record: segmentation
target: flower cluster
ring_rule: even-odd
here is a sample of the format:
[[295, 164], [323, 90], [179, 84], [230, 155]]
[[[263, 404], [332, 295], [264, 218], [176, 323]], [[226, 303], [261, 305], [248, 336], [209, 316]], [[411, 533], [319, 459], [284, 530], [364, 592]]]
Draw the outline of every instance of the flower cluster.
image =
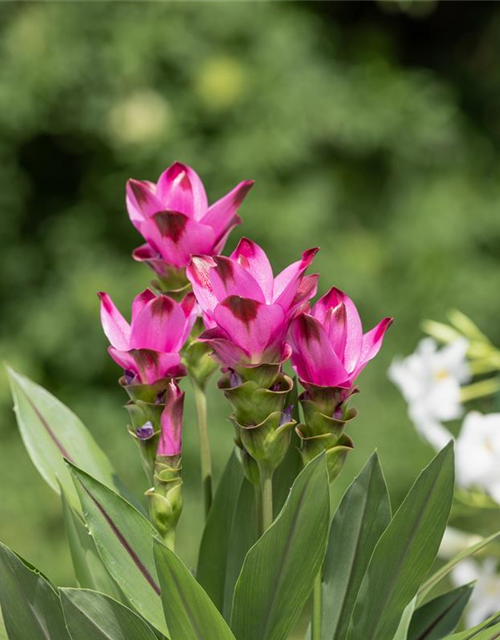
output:
[[[210, 207], [200, 177], [189, 167], [177, 162], [163, 172], [157, 183], [129, 179], [126, 188], [126, 203], [130, 220], [147, 242], [133, 252], [134, 259], [148, 263], [158, 277], [151, 285], [158, 290], [146, 289], [133, 300], [130, 324], [124, 319], [107, 293], [100, 293], [102, 327], [110, 342], [109, 355], [125, 370], [121, 382], [129, 394], [130, 432], [140, 445], [146, 471], [153, 480], [151, 496], [157, 515], [156, 526], [165, 528], [165, 537], [175, 526], [180, 510], [180, 466], [184, 393], [179, 386], [180, 378], [189, 375], [196, 391], [198, 408], [203, 411], [204, 400], [199, 391], [211, 369], [200, 362], [209, 352], [220, 365], [223, 374], [219, 384], [234, 410], [231, 416], [246, 475], [255, 485], [269, 480], [288, 450], [294, 426], [300, 440], [304, 462], [326, 450], [331, 481], [338, 473], [353, 442], [344, 432], [345, 424], [357, 414], [346, 406], [354, 391], [358, 375], [379, 350], [391, 319], [386, 318], [364, 335], [357, 308], [348, 296], [334, 287], [312, 307], [310, 301], [316, 294], [319, 274], [306, 274], [319, 249], [311, 248], [276, 276], [262, 247], [244, 237], [230, 256], [220, 255], [230, 230], [240, 221], [237, 211], [254, 182], [244, 181]], [[293, 398], [294, 383], [282, 367], [289, 359], [305, 391], [299, 398], [305, 416], [302, 422]], [[201, 432], [202, 474], [209, 485], [208, 435]]]

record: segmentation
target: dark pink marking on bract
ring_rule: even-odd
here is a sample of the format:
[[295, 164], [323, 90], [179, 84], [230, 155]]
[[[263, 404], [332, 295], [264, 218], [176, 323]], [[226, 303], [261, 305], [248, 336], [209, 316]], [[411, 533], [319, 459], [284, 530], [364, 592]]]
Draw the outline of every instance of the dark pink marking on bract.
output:
[[149, 189], [139, 181], [134, 180], [130, 178], [129, 182], [132, 192], [136, 199], [139, 206], [144, 205], [148, 203], [148, 199], [147, 194], [149, 191]]
[[174, 242], [178, 242], [184, 233], [188, 218], [184, 214], [176, 212], [167, 211], [163, 211], [158, 213], [154, 216], [157, 227], [161, 235], [169, 238]]
[[156, 316], [167, 317], [170, 315], [174, 307], [174, 302], [168, 296], [164, 295], [159, 295], [152, 301], [150, 306], [152, 315]]
[[319, 327], [316, 320], [305, 314], [303, 314], [298, 317], [298, 321], [300, 326], [300, 330], [308, 343], [313, 341], [320, 342], [320, 336]]
[[234, 295], [228, 297], [222, 304], [230, 310], [234, 316], [236, 318], [248, 325], [257, 317], [259, 303], [254, 300]]
[[230, 259], [222, 256], [214, 256], [213, 258], [216, 264], [217, 270], [218, 273], [223, 282], [227, 282], [229, 280], [234, 280], [233, 266]]

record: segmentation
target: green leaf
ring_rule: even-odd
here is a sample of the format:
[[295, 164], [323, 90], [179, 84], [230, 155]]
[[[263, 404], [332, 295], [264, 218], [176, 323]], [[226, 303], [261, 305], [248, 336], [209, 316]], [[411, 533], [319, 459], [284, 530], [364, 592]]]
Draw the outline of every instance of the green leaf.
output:
[[143, 620], [134, 611], [105, 595], [91, 590], [83, 589], [60, 589], [61, 599], [65, 618], [72, 640], [157, 640], [156, 636]]
[[416, 596], [406, 607], [401, 618], [399, 625], [395, 634], [393, 640], [408, 640], [408, 634], [410, 625], [416, 604]]
[[374, 453], [346, 492], [333, 519], [328, 546], [325, 559], [322, 583], [322, 611], [321, 636], [322, 640], [344, 640], [348, 630], [357, 595], [373, 551], [377, 542], [391, 520], [391, 509], [389, 496], [377, 453]]
[[409, 640], [440, 640], [454, 631], [460, 620], [465, 607], [469, 600], [474, 588], [474, 583], [462, 586], [437, 597], [416, 610], [413, 616], [410, 627]]
[[242, 468], [234, 450], [229, 459], [218, 486], [202, 538], [197, 571], [197, 579], [218, 609], [223, 611], [228, 551], [234, 517], [241, 486], [244, 478]]
[[162, 600], [165, 614], [170, 633], [171, 640], [236, 640], [222, 616], [203, 589], [178, 557], [159, 540], [155, 540], [154, 551], [163, 596]]
[[8, 640], [7, 632], [6, 631], [2, 613], [1, 608], [0, 609], [0, 640]]
[[500, 610], [498, 613], [492, 616], [482, 623], [471, 629], [448, 636], [443, 640], [498, 640], [500, 637]]
[[225, 620], [229, 622], [231, 617], [235, 585], [239, 576], [246, 556], [249, 550], [258, 541], [257, 514], [255, 496], [255, 488], [244, 478], [240, 488], [237, 505], [234, 515], [227, 555], [227, 564], [224, 597], [223, 613]]
[[445, 528], [452, 502], [454, 485], [454, 467], [453, 444], [449, 443], [434, 459], [418, 478], [376, 546], [360, 589], [353, 615], [351, 627], [348, 636], [349, 640], [386, 640], [394, 636], [404, 610], [416, 594], [422, 581], [434, 562]]
[[123, 597], [117, 585], [106, 569], [97, 551], [94, 541], [81, 517], [75, 512], [66, 499], [64, 489], [61, 488], [62, 506], [66, 532], [76, 578], [79, 586], [83, 588], [92, 589], [111, 596], [116, 599], [122, 601]]
[[297, 435], [294, 431], [291, 437], [291, 442], [285, 458], [274, 474], [273, 481], [273, 508], [275, 517], [278, 515], [287, 499], [294, 481], [301, 471], [303, 467], [302, 457], [299, 450], [300, 441]]
[[439, 569], [428, 579], [424, 583], [419, 590], [417, 604], [420, 604], [437, 584], [448, 575], [457, 564], [463, 560], [475, 554], [500, 537], [500, 531], [498, 531], [493, 534], [484, 538], [475, 544], [462, 551]]
[[160, 590], [153, 551], [153, 538], [158, 535], [151, 523], [126, 500], [78, 468], [69, 465], [74, 478], [86, 522], [100, 556], [107, 569], [134, 608], [162, 633], [168, 634], [161, 605]]
[[19, 429], [26, 448], [33, 463], [41, 475], [53, 490], [59, 494], [61, 485], [66, 492], [68, 500], [73, 507], [79, 509], [79, 503], [74, 486], [65, 464], [64, 458], [83, 469], [104, 484], [112, 487], [115, 483], [114, 472], [109, 461], [79, 418], [49, 392], [26, 377], [7, 367]]
[[329, 487], [325, 459], [323, 454], [307, 465], [295, 481], [289, 497], [276, 521], [248, 552], [235, 591], [232, 618], [232, 629], [238, 640], [284, 640], [295, 625], [310, 594], [324, 557], [329, 525]]
[[7, 547], [0, 543], [0, 600], [6, 629], [10, 640], [70, 640], [66, 629], [59, 596], [50, 583], [38, 572], [32, 569]]

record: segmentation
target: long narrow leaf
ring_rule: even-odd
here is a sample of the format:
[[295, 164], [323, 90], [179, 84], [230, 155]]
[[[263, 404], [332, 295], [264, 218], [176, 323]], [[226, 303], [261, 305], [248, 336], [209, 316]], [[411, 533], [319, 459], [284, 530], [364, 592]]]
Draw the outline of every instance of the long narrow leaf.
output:
[[321, 635], [322, 640], [344, 640], [348, 630], [357, 595], [373, 551], [379, 539], [391, 520], [391, 509], [389, 495], [377, 455], [375, 452], [370, 458], [359, 475], [353, 482], [346, 492], [333, 519], [325, 561], [322, 583], [322, 612]]
[[120, 496], [78, 468], [70, 465], [71, 472], [74, 478], [86, 522], [102, 561], [133, 607], [161, 632], [167, 635], [167, 629], [164, 618], [160, 595], [160, 589], [153, 552], [153, 538], [158, 534], [149, 521], [130, 504]]
[[9, 640], [70, 640], [65, 624], [59, 596], [50, 583], [36, 570], [32, 569], [7, 547], [0, 543], [0, 600], [5, 626]]
[[471, 629], [458, 633], [446, 637], [444, 640], [498, 640], [500, 637], [500, 610], [498, 613], [492, 616], [482, 623]]
[[171, 640], [236, 640], [222, 616], [203, 589], [178, 557], [161, 542], [156, 539], [154, 547], [154, 551], [163, 597], [163, 606], [170, 633]]
[[436, 457], [426, 469], [422, 472], [377, 544], [361, 586], [348, 635], [349, 640], [386, 640], [393, 637], [405, 608], [417, 593], [419, 586], [434, 562], [445, 528], [452, 502], [454, 485], [454, 469], [453, 446], [451, 442]]
[[404, 611], [395, 635], [392, 640], [408, 640], [408, 635], [409, 629], [416, 604], [416, 598], [414, 598], [407, 606]]
[[217, 490], [204, 531], [201, 543], [197, 572], [197, 579], [219, 610], [223, 612], [225, 586], [226, 582], [228, 552], [234, 516], [241, 487], [244, 478], [241, 465], [234, 451], [230, 457], [220, 481]]
[[464, 610], [469, 600], [474, 588], [474, 584], [470, 584], [462, 586], [437, 597], [416, 610], [413, 616], [410, 628], [409, 640], [440, 640], [455, 630], [460, 620]]
[[329, 488], [324, 454], [315, 459], [303, 470], [294, 483], [289, 497], [276, 521], [248, 552], [235, 591], [231, 625], [237, 640], [285, 640], [297, 621], [311, 591], [325, 554], [329, 520]]
[[235, 510], [227, 553], [227, 563], [224, 596], [223, 613], [225, 620], [229, 622], [231, 618], [235, 586], [239, 576], [246, 556], [249, 550], [258, 540], [257, 519], [255, 496], [255, 490], [248, 480], [243, 479], [238, 497], [237, 505]]
[[122, 595], [116, 583], [111, 577], [100, 557], [93, 539], [81, 518], [73, 509], [66, 499], [64, 489], [61, 488], [62, 506], [66, 532], [76, 578], [79, 586], [86, 589], [90, 589], [101, 592], [121, 601]]
[[115, 486], [115, 474], [109, 461], [78, 417], [56, 398], [43, 388], [24, 376], [7, 367], [19, 429], [26, 448], [33, 463], [43, 478], [55, 492], [59, 493], [62, 485], [73, 508], [79, 508], [79, 503], [74, 486], [63, 459], [69, 460], [108, 486]]
[[91, 590], [83, 589], [60, 589], [64, 615], [72, 640], [157, 640], [155, 635], [142, 619], [130, 609], [105, 595]]

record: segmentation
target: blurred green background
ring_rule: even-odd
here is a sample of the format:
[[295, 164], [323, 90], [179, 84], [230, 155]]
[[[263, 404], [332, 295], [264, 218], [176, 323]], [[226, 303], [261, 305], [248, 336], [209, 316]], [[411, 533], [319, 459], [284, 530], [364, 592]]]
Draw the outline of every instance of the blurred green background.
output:
[[[396, 505], [433, 452], [415, 436], [402, 400], [385, 376], [393, 355], [412, 351], [420, 335], [419, 323], [425, 316], [443, 320], [449, 306], [461, 308], [499, 343], [500, 191], [500, 8], [497, 3], [256, 2], [218, 3], [10, 3], [0, 5], [0, 230], [0, 358], [47, 387], [80, 415], [130, 486], [139, 494], [146, 488], [135, 446], [126, 433], [125, 395], [115, 382], [121, 373], [107, 355], [98, 315], [97, 289], [108, 291], [125, 312], [133, 295], [146, 286], [152, 274], [129, 258], [133, 248], [142, 242], [124, 211], [124, 185], [127, 178], [154, 179], [175, 159], [193, 165], [203, 178], [212, 201], [246, 178], [257, 182], [241, 210], [243, 223], [230, 238], [229, 252], [243, 233], [265, 246], [277, 270], [296, 259], [307, 246], [322, 246], [316, 261], [322, 292], [334, 284], [346, 290], [358, 304], [367, 329], [387, 314], [396, 317], [381, 354], [360, 378], [362, 393], [355, 399], [361, 415], [350, 430], [357, 446], [335, 491], [341, 492], [375, 446], [379, 449]], [[39, 477], [24, 450], [15, 423], [5, 372], [0, 373], [0, 538], [62, 585], [73, 581], [58, 500]], [[188, 394], [185, 436], [186, 506], [179, 537], [182, 555], [194, 565], [202, 523], [194, 410]], [[232, 429], [226, 419], [228, 408], [215, 388], [210, 391], [212, 442], [218, 474], [231, 449]]]

